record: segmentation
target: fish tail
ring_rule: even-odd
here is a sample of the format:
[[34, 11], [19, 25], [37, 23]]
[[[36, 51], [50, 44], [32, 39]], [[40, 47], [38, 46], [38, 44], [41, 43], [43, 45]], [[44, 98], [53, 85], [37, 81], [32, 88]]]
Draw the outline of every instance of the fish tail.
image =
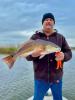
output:
[[13, 66], [14, 64], [14, 63], [16, 60], [12, 55], [10, 55], [4, 58], [3, 59], [3, 60], [8, 66], [10, 70]]

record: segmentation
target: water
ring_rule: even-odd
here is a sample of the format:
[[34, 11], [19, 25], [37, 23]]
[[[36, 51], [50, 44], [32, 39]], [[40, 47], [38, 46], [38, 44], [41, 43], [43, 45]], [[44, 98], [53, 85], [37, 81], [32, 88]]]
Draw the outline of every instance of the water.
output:
[[[33, 95], [33, 71], [32, 62], [29, 62], [24, 59], [26, 58], [17, 59], [17, 60], [14, 66], [10, 71], [7, 66], [3, 61], [2, 63], [1, 59], [3, 58], [3, 55], [1, 55], [0, 58], [0, 100], [27, 100], [27, 98]], [[70, 62], [65, 63], [64, 68], [63, 86], [63, 97], [64, 95], [67, 99], [68, 97], [68, 100], [75, 100], [75, 60], [74, 62], [75, 56], [75, 51], [73, 51], [73, 56], [72, 60], [68, 61]]]

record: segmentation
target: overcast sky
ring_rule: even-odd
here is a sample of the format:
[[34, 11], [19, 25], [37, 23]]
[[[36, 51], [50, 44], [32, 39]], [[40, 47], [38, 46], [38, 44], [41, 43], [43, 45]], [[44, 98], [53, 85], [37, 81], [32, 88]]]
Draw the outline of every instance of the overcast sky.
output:
[[66, 37], [71, 38], [75, 38], [75, 0], [0, 0], [0, 37], [3, 36], [10, 36], [19, 37], [25, 35], [29, 35], [33, 34], [33, 31], [35, 31], [39, 29], [41, 29], [42, 25], [41, 22], [43, 14], [46, 13], [50, 12], [54, 14], [56, 21], [55, 29], [56, 27], [58, 31], [59, 32], [65, 35]]

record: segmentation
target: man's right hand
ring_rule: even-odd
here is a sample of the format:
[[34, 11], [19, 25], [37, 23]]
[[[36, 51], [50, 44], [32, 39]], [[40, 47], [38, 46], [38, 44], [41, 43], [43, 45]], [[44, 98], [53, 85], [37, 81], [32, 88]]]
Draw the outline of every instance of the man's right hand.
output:
[[32, 57], [36, 57], [41, 56], [41, 52], [44, 50], [41, 49], [36, 49], [34, 53], [32, 53]]

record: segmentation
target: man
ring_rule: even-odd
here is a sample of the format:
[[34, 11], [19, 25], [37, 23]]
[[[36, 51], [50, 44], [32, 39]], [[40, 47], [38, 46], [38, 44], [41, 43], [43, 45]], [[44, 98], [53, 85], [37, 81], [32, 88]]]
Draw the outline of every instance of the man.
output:
[[[54, 30], [55, 20], [54, 15], [51, 13], [47, 13], [43, 15], [42, 22], [43, 27], [42, 31], [36, 31], [36, 33], [30, 38], [34, 40], [40, 38], [38, 39], [43, 39], [49, 41], [50, 41], [58, 45], [59, 47], [60, 45], [61, 51], [61, 52], [57, 54], [55, 53], [48, 54], [44, 57], [41, 59], [39, 59], [40, 53], [41, 55], [42, 50], [39, 49], [35, 51], [32, 55], [28, 56], [26, 59], [30, 61], [33, 61], [34, 73], [34, 99], [32, 100], [43, 100], [44, 96], [49, 88], [51, 88], [51, 89], [53, 96], [53, 100], [62, 100], [62, 82], [63, 70], [63, 66], [64, 62], [65, 62], [71, 59], [72, 55], [71, 49], [70, 48], [64, 36], [60, 34], [56, 31]], [[62, 61], [62, 67], [59, 67], [57, 70], [57, 61], [60, 60]]]

